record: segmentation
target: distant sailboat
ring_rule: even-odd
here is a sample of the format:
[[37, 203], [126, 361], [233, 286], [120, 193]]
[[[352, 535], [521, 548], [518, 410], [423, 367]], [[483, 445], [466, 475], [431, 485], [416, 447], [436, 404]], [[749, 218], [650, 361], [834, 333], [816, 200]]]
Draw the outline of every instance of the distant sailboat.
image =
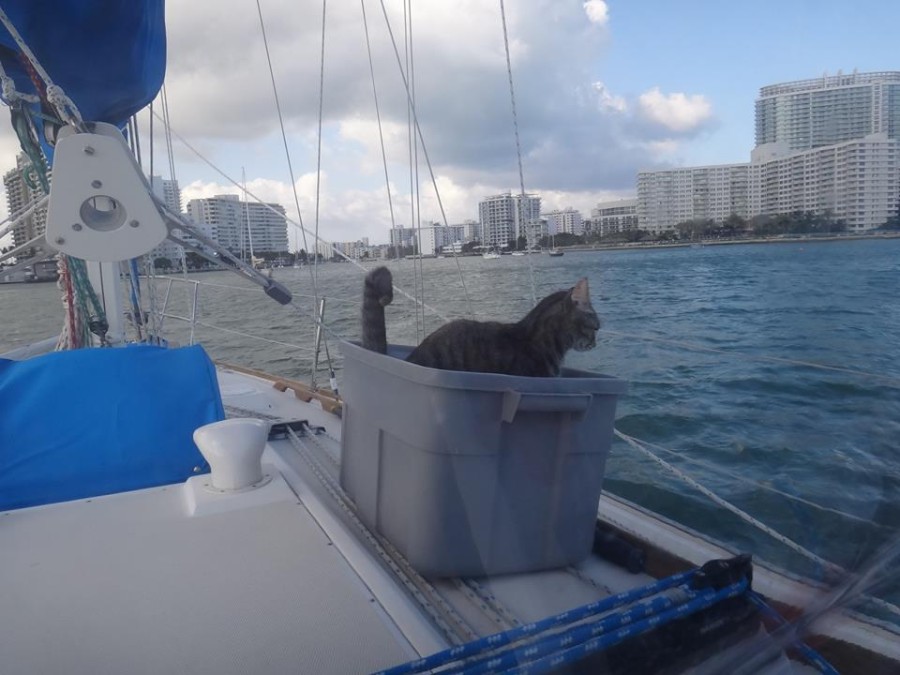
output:
[[564, 255], [564, 252], [560, 250], [555, 247], [555, 235], [551, 235], [551, 247], [548, 251], [548, 255], [552, 257], [560, 257]]

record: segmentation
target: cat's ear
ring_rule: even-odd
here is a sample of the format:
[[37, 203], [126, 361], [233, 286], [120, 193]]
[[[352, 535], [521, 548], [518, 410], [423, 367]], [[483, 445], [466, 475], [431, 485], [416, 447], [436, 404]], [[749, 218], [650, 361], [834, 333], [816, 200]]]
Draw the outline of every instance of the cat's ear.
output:
[[591, 306], [589, 294], [588, 281], [586, 277], [582, 277], [576, 284], [570, 294], [571, 297], [577, 306]]

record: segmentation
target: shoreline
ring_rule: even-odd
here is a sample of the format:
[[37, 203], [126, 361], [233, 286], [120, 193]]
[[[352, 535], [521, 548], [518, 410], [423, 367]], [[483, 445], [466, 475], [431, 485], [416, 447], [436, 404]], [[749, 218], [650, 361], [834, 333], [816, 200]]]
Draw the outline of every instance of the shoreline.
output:
[[878, 239], [900, 239], [900, 231], [880, 234], [858, 234], [817, 236], [801, 235], [770, 237], [764, 237], [718, 240], [702, 240], [695, 242], [639, 242], [615, 244], [575, 245], [567, 247], [559, 247], [562, 251], [581, 252], [619, 250], [663, 249], [751, 244], [813, 243], [820, 243], [855, 240]]

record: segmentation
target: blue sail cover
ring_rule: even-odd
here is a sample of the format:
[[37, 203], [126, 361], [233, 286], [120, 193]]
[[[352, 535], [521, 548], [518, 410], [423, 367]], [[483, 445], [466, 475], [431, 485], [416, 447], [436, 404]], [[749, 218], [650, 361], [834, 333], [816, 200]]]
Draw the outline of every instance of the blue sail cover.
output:
[[195, 474], [208, 471], [208, 466], [193, 442], [193, 431], [202, 425], [225, 419], [214, 366], [201, 346], [171, 349], [148, 346], [134, 346], [125, 348], [89, 349], [57, 352], [19, 362], [0, 359], [0, 511], [97, 496], [181, 482]]
[[[132, 115], [153, 100], [162, 85], [165, 73], [166, 43], [163, 0], [6, 0], [2, 6], [15, 27], [54, 82], [61, 87], [79, 109], [84, 120], [106, 122], [120, 126]], [[18, 47], [7, 31], [0, 24], [0, 62], [14, 81], [19, 92], [32, 94], [39, 93], [26, 68]], [[33, 109], [40, 110], [40, 104], [34, 104]]]

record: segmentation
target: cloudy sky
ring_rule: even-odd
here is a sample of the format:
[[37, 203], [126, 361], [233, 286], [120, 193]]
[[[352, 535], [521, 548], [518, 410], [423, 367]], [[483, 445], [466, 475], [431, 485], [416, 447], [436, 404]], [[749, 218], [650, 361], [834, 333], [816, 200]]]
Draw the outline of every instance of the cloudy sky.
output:
[[[633, 196], [637, 170], [684, 165], [747, 161], [753, 144], [753, 103], [760, 86], [839, 71], [900, 70], [893, 31], [900, 17], [896, 4], [879, 1], [761, 0], [751, 3], [702, 0], [506, 0], [506, 6], [526, 189], [541, 195], [545, 210], [571, 206], [588, 213], [597, 200]], [[486, 195], [520, 190], [499, 0], [412, 0], [411, 18], [416, 109], [448, 222], [477, 218], [477, 202]], [[166, 4], [169, 47], [167, 87], [172, 126], [223, 172], [237, 181], [245, 170], [248, 189], [263, 199], [280, 202], [296, 216], [255, 0], [171, 0]], [[375, 243], [386, 241], [391, 222], [360, 1], [327, 3], [319, 224], [322, 237], [339, 242], [367, 236]], [[313, 228], [315, 219], [322, 0], [260, 0], [305, 224]], [[396, 224], [411, 223], [407, 102], [380, 1], [365, 0]], [[185, 200], [238, 190], [175, 141], [175, 167]], [[422, 220], [442, 220], [431, 179], [420, 147], [419, 177]], [[391, 26], [403, 54], [403, 0], [384, 0]], [[16, 143], [7, 127], [0, 134], [0, 170], [13, 167]], [[155, 166], [168, 178], [166, 150], [157, 132]], [[149, 115], [140, 113], [146, 162]]]

